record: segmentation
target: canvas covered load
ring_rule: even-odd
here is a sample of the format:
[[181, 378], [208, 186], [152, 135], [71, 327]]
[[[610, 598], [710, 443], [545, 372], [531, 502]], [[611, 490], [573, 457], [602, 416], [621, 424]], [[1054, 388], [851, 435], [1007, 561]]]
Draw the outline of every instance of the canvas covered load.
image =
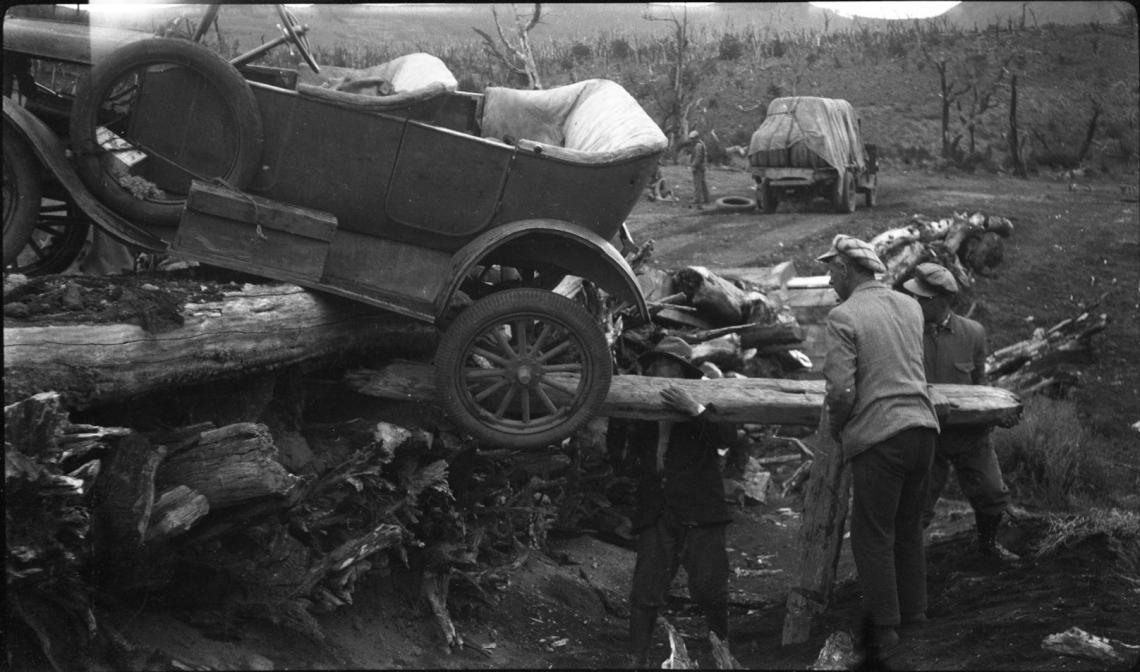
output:
[[861, 140], [854, 110], [848, 101], [816, 97], [786, 97], [773, 100], [769, 106], [765, 120], [752, 136], [748, 152], [750, 166], [777, 167], [822, 168], [829, 166], [839, 169], [854, 165], [861, 169], [865, 167], [867, 160]]

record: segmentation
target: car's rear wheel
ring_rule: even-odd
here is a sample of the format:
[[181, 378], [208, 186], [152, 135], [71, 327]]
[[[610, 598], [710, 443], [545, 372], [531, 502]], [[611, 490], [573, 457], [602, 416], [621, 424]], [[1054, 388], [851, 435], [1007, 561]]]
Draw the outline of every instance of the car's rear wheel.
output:
[[19, 254], [31, 238], [38, 216], [41, 196], [40, 167], [31, 149], [23, 139], [5, 123], [2, 136], [3, 178], [3, 266], [7, 267], [16, 261]]
[[76, 167], [85, 184], [109, 207], [126, 217], [147, 225], [176, 226], [192, 179], [221, 180], [237, 190], [246, 187], [259, 171], [263, 139], [261, 117], [254, 94], [241, 74], [221, 56], [198, 44], [184, 40], [155, 38], [128, 44], [94, 66], [79, 86], [70, 122], [71, 143], [76, 155]]
[[461, 312], [442, 335], [436, 355], [436, 386], [441, 404], [459, 427], [488, 444], [514, 448], [531, 448], [558, 442], [570, 435], [596, 413], [608, 391], [612, 373], [611, 356], [603, 334], [588, 312], [575, 302], [550, 292], [536, 289], [508, 289], [483, 298]]

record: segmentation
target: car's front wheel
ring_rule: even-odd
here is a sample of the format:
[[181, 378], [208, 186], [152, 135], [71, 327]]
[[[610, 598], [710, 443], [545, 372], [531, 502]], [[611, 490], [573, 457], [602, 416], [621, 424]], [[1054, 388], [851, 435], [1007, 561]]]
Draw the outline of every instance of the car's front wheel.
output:
[[5, 267], [15, 262], [20, 252], [29, 241], [35, 228], [40, 206], [41, 194], [39, 165], [27, 144], [5, 123], [3, 129], [3, 263]]
[[436, 355], [436, 387], [442, 407], [461, 429], [489, 444], [512, 448], [532, 448], [564, 440], [598, 411], [609, 389], [612, 372], [611, 354], [601, 331], [589, 313], [577, 303], [551, 292], [529, 288], [498, 291], [463, 310], [443, 333]]

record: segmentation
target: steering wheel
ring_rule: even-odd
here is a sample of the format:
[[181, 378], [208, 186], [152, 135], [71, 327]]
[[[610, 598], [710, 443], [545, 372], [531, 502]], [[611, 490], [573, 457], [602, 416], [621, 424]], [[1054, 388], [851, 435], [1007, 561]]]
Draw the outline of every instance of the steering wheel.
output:
[[295, 16], [280, 3], [274, 6], [281, 20], [281, 28], [283, 32], [298, 50], [304, 60], [315, 73], [319, 73], [320, 69], [312, 55], [308, 39], [304, 34], [305, 30]]

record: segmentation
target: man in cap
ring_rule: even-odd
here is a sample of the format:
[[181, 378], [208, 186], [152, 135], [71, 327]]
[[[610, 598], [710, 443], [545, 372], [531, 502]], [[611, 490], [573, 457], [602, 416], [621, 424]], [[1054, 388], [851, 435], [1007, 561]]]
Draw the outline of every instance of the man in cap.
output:
[[706, 179], [707, 157], [707, 148], [701, 139], [698, 131], [694, 130], [689, 133], [688, 138], [690, 145], [690, 165], [692, 173], [694, 189], [693, 203], [699, 207], [710, 202], [709, 190]]
[[[717, 450], [737, 442], [735, 427], [724, 423], [715, 406], [700, 404], [682, 388], [670, 386], [660, 393], [669, 408], [690, 420], [631, 423], [628, 439], [638, 462], [639, 478], [633, 528], [637, 534], [636, 557], [630, 600], [630, 665], [645, 667], [659, 610], [665, 605], [666, 594], [680, 566], [686, 569], [690, 597], [703, 609], [709, 630], [727, 643], [727, 590], [729, 567], [725, 539], [726, 524], [730, 521]], [[692, 347], [678, 337], [666, 337], [638, 360], [644, 374], [658, 377], [700, 379], [704, 374], [689, 361]]]
[[[912, 277], [902, 287], [920, 302], [925, 322], [923, 358], [927, 381], [933, 383], [980, 385], [985, 383], [985, 360], [988, 351], [985, 328], [977, 322], [953, 313], [952, 306], [960, 288], [949, 270], [936, 263], [924, 263], [917, 266]], [[952, 464], [962, 491], [974, 510], [980, 551], [984, 556], [1004, 561], [1015, 560], [1016, 556], [998, 544], [996, 537], [1003, 515], [1010, 505], [1010, 493], [1004, 482], [988, 427], [955, 427], [944, 429], [939, 437], [931, 472], [930, 492], [923, 514], [923, 527], [927, 527], [933, 518], [935, 505], [946, 484]]]
[[853, 478], [851, 544], [863, 598], [863, 622], [870, 621], [863, 646], [870, 653], [882, 653], [899, 642], [898, 626], [924, 621], [927, 604], [924, 543], [921, 517], [928, 493], [929, 475], [939, 424], [928, 390], [922, 363], [922, 311], [915, 300], [886, 286], [874, 277], [886, 269], [868, 242], [844, 235], [835, 236], [830, 250], [816, 258], [828, 264], [831, 285], [842, 302], [828, 313], [826, 325], [827, 354], [824, 368], [826, 412], [831, 434], [841, 446], [843, 459], [850, 461]]

